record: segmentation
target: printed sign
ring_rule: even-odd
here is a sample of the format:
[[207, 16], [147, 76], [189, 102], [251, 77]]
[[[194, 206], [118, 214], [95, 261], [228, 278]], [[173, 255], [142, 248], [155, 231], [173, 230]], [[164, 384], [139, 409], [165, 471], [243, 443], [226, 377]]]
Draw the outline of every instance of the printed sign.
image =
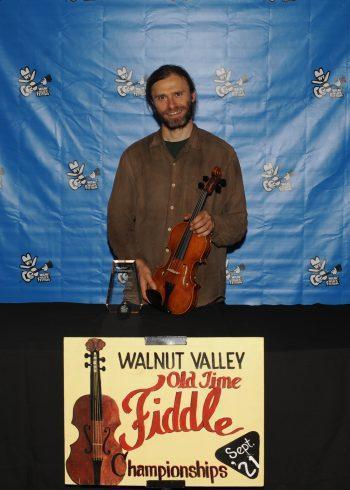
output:
[[262, 338], [186, 338], [186, 345], [146, 345], [145, 338], [64, 338], [65, 463], [65, 483], [80, 485], [146, 486], [148, 482], [163, 482], [165, 487], [171, 482], [181, 482], [187, 486], [258, 487], [264, 485], [264, 371]]

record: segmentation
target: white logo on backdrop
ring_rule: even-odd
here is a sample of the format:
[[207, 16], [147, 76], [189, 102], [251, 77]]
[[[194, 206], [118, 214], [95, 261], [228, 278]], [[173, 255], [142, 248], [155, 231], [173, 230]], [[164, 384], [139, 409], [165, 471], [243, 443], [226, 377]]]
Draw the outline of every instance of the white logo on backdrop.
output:
[[129, 94], [136, 96], [145, 96], [146, 88], [146, 82], [143, 76], [139, 81], [135, 82], [132, 78], [133, 74], [133, 71], [124, 66], [116, 69], [118, 78], [115, 79], [116, 85], [116, 89], [119, 95], [124, 97]]
[[316, 257], [310, 259], [310, 263], [311, 267], [307, 270], [311, 273], [309, 278], [312, 285], [314, 286], [318, 286], [324, 283], [328, 286], [336, 286], [340, 284], [338, 273], [342, 271], [342, 268], [340, 264], [335, 265], [331, 270], [326, 270], [326, 259], [321, 260], [319, 256], [314, 256]]
[[240, 264], [236, 266], [230, 268], [229, 258], [226, 261], [226, 283], [229, 285], [238, 285], [243, 284], [243, 273], [245, 269], [245, 265], [244, 264]]
[[29, 252], [21, 256], [22, 263], [20, 265], [22, 278], [27, 284], [34, 280], [38, 282], [51, 282], [51, 277], [48, 270], [54, 266], [50, 260], [42, 266], [37, 268], [37, 261], [38, 257], [33, 255], [33, 258]]
[[213, 80], [216, 84], [216, 94], [220, 97], [224, 97], [229, 94], [236, 97], [241, 97], [245, 96], [245, 90], [244, 85], [248, 82], [248, 78], [245, 74], [239, 79], [235, 81], [231, 79], [231, 70], [227, 70], [224, 68], [220, 68], [215, 71], [216, 78]]
[[19, 78], [20, 87], [20, 91], [22, 95], [26, 97], [34, 93], [38, 96], [49, 96], [50, 92], [48, 87], [48, 83], [52, 81], [51, 75], [47, 75], [41, 79], [38, 83], [35, 81], [36, 71], [35, 69], [31, 70], [28, 66], [24, 66], [26, 67], [20, 69], [21, 78]]
[[330, 71], [324, 71], [322, 67], [318, 69], [314, 70], [314, 79], [312, 82], [315, 86], [313, 89], [314, 97], [321, 98], [327, 95], [332, 98], [340, 98], [344, 96], [344, 92], [343, 87], [346, 82], [346, 77], [342, 76], [335, 79], [334, 83], [330, 83]]
[[96, 190], [98, 187], [98, 176], [100, 175], [100, 171], [97, 167], [91, 172], [89, 174], [85, 174], [85, 163], [79, 164], [77, 160], [72, 161], [74, 162], [69, 162], [68, 165], [70, 171], [66, 173], [68, 178], [68, 184], [71, 189], [75, 191], [80, 188], [84, 188], [86, 190]]
[[292, 174], [291, 172], [286, 172], [283, 177], [279, 175], [279, 166], [270, 162], [263, 166], [264, 170], [262, 174], [262, 184], [265, 191], [270, 192], [276, 189], [278, 189], [283, 192], [284, 191], [288, 191], [292, 190], [291, 178]]

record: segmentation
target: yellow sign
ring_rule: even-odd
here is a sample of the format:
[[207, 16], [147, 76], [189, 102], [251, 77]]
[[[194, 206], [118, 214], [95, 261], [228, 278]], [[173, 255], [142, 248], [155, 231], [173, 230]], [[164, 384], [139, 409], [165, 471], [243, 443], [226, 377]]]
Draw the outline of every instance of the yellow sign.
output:
[[145, 345], [145, 338], [64, 338], [64, 384], [66, 484], [95, 485], [146, 486], [149, 481], [163, 481], [165, 487], [167, 482], [181, 480], [188, 486], [264, 486], [264, 363], [262, 338], [186, 338], [186, 345]]

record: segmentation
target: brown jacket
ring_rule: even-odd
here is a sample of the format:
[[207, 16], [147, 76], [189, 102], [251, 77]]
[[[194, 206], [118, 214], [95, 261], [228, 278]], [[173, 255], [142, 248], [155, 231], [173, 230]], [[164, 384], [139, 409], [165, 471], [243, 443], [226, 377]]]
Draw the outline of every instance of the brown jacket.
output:
[[131, 145], [122, 155], [118, 168], [108, 206], [108, 234], [110, 244], [116, 256], [121, 259], [141, 258], [145, 259], [153, 273], [156, 266], [166, 263], [168, 258], [167, 244], [172, 227], [183, 220], [185, 214], [191, 214], [199, 196], [198, 182], [202, 181], [204, 175], [211, 176], [211, 169], [215, 166], [219, 166], [227, 183], [219, 195], [216, 191], [208, 197], [204, 207], [213, 218], [215, 226], [213, 232], [211, 250], [206, 264], [200, 265], [196, 274], [200, 287], [197, 306], [205, 305], [225, 296], [226, 271], [226, 247], [234, 244], [243, 238], [247, 225], [246, 204], [239, 161], [233, 148], [224, 141], [210, 133], [194, 125], [192, 135], [175, 160], [169, 153], [162, 138], [160, 130]]

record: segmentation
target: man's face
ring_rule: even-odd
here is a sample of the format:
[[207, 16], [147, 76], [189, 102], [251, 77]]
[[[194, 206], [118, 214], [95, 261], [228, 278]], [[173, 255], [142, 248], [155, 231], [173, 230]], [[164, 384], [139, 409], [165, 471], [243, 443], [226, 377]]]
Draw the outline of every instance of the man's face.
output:
[[160, 123], [171, 129], [176, 129], [184, 127], [192, 118], [195, 99], [195, 93], [191, 94], [186, 79], [175, 74], [171, 74], [170, 76], [162, 80], [160, 80], [153, 85], [151, 90], [156, 116]]

